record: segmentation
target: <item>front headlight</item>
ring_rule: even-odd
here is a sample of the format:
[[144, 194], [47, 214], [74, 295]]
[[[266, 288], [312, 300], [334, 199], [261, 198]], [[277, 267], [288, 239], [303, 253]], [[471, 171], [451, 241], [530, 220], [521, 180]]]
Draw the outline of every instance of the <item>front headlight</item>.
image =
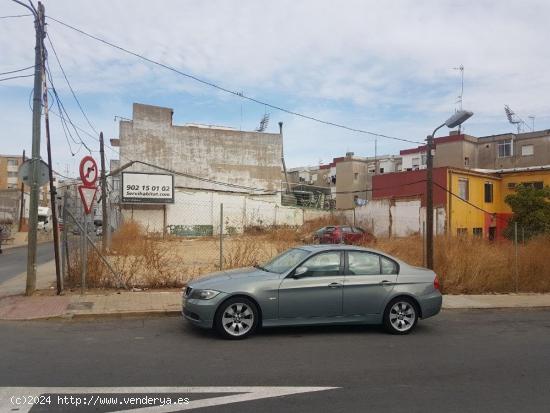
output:
[[191, 294], [190, 298], [194, 299], [198, 299], [207, 300], [211, 299], [218, 295], [221, 292], [214, 290], [202, 290], [198, 289], [192, 291]]

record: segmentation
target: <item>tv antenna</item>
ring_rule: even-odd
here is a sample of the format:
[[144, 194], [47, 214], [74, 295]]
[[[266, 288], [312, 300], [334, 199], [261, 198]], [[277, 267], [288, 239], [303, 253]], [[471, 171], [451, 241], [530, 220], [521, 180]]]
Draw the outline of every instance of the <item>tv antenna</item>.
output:
[[457, 70], [461, 71], [460, 72], [461, 80], [461, 86], [460, 93], [457, 98], [456, 102], [459, 106], [458, 110], [462, 110], [463, 95], [464, 87], [464, 67], [461, 63], [461, 65], [452, 69]]
[[269, 113], [265, 113], [262, 118], [260, 122], [259, 126], [256, 130], [256, 132], [264, 132], [267, 128], [269, 123], [270, 115]]
[[518, 134], [522, 132], [525, 128], [529, 129], [534, 130], [534, 128], [529, 127], [529, 125], [514, 112], [508, 105], [504, 105], [504, 109], [508, 120], [510, 124], [515, 125]]

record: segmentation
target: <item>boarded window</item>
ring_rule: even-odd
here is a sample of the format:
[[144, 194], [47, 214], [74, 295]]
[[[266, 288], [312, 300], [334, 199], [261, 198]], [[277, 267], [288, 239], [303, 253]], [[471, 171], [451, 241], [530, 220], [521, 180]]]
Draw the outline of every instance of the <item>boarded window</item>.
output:
[[484, 185], [484, 201], [487, 203], [492, 203], [493, 201], [493, 184], [489, 182], [486, 182]]
[[522, 156], [525, 156], [534, 155], [534, 146], [532, 145], [523, 145], [522, 148]]
[[469, 200], [469, 183], [468, 179], [461, 178], [458, 182], [458, 186], [459, 192], [458, 194], [461, 199], [465, 200]]

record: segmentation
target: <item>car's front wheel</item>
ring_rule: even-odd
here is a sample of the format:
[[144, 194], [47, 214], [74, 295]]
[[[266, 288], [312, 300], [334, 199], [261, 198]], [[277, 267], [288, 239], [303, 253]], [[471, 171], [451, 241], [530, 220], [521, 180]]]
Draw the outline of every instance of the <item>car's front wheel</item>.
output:
[[398, 297], [388, 304], [384, 313], [384, 326], [389, 333], [394, 334], [401, 335], [410, 333], [416, 325], [418, 320], [418, 312], [417, 307], [413, 300], [407, 297]]
[[249, 336], [256, 330], [259, 320], [258, 310], [255, 304], [250, 300], [244, 297], [237, 297], [229, 299], [221, 304], [220, 308], [217, 313], [215, 319], [215, 328], [222, 337], [229, 339], [242, 339]]

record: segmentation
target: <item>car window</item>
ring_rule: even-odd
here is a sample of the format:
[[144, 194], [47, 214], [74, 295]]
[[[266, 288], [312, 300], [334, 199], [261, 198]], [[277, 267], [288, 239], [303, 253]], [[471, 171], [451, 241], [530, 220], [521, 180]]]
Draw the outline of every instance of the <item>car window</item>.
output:
[[360, 234], [364, 233], [364, 230], [360, 228], [356, 227], [351, 228], [353, 229], [353, 232], [358, 233], [362, 233]]
[[349, 251], [348, 254], [348, 270], [347, 274], [354, 275], [376, 275], [380, 274], [380, 262], [379, 255], [367, 252]]
[[338, 275], [340, 268], [340, 252], [325, 252], [316, 255], [305, 261], [301, 266], [308, 269], [304, 276], [325, 276]]
[[309, 253], [309, 252], [298, 248], [294, 248], [286, 251], [274, 258], [262, 266], [265, 270], [281, 274], [291, 269], [306, 257]]
[[342, 231], [346, 233], [350, 233], [351, 232], [351, 228], [346, 226], [343, 226], [342, 229]]
[[386, 275], [391, 274], [396, 274], [398, 273], [398, 269], [397, 265], [394, 261], [387, 258], [381, 256], [380, 258], [381, 266], [381, 273]]

